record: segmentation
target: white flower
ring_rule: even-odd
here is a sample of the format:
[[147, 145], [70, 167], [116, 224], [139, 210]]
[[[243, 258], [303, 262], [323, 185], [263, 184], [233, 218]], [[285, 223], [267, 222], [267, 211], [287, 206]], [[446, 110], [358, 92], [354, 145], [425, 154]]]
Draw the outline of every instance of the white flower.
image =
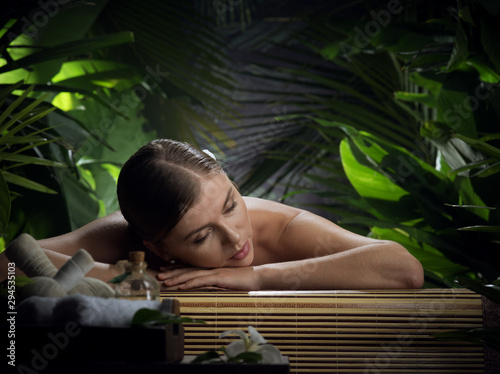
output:
[[234, 357], [243, 352], [255, 352], [262, 355], [262, 359], [261, 363], [268, 364], [278, 364], [284, 362], [280, 351], [276, 347], [271, 344], [267, 344], [267, 342], [254, 327], [250, 326], [248, 328], [250, 338], [243, 330], [232, 330], [223, 332], [219, 337], [220, 338], [226, 337], [228, 335], [235, 334], [240, 336], [241, 340], [238, 340], [231, 343], [226, 347], [226, 354], [231, 357]]

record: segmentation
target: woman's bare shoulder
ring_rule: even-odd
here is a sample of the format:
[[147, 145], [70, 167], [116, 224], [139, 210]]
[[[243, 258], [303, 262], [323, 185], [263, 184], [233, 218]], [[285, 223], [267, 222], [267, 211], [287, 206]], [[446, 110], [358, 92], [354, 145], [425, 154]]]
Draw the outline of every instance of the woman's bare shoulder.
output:
[[48, 249], [68, 255], [73, 255], [79, 248], [84, 248], [92, 255], [95, 260], [109, 263], [114, 262], [125, 257], [130, 250], [136, 250], [142, 248], [141, 240], [131, 231], [127, 222], [119, 210], [101, 218], [95, 220], [71, 232], [55, 237], [44, 239], [38, 241], [42, 248]]
[[243, 197], [249, 213], [260, 214], [269, 214], [279, 216], [283, 216], [284, 218], [288, 218], [293, 217], [303, 211], [297, 208], [293, 207], [277, 202], [260, 198], [252, 197], [248, 197]]
[[282, 233], [293, 218], [302, 212], [302, 210], [280, 203], [263, 199], [251, 197], [244, 197], [245, 204], [247, 208], [254, 235], [254, 240], [266, 248], [275, 248]]

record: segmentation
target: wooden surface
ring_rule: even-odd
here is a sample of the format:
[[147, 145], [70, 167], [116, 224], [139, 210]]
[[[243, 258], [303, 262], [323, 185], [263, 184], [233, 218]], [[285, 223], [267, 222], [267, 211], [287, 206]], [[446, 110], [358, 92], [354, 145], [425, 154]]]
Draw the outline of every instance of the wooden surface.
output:
[[485, 373], [483, 348], [464, 342], [437, 341], [431, 335], [438, 332], [483, 327], [481, 295], [463, 289], [426, 289], [422, 290], [364, 291], [319, 291], [221, 292], [163, 292], [162, 297], [174, 297], [180, 301], [181, 315], [205, 320], [208, 325], [194, 324], [185, 324], [185, 355], [195, 355], [228, 344], [232, 339], [217, 339], [220, 333], [227, 330], [240, 328], [246, 330], [248, 325], [253, 325], [271, 343], [280, 349], [283, 355], [288, 356], [290, 363], [290, 372], [371, 373]]

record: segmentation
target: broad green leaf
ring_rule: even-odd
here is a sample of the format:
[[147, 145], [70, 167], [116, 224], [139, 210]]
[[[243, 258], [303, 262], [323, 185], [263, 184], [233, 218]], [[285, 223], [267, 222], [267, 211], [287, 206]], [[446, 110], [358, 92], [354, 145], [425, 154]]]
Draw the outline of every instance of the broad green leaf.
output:
[[63, 111], [67, 112], [73, 110], [84, 110], [85, 108], [82, 103], [77, 96], [78, 94], [67, 92], [62, 92], [57, 94], [51, 102], [51, 104]]
[[366, 198], [371, 198], [389, 201], [400, 201], [398, 200], [409, 193], [403, 189], [372, 168], [365, 166], [358, 161], [353, 153], [355, 145], [348, 139], [343, 139], [340, 145], [340, 153], [345, 173], [352, 185], [360, 195]]
[[60, 181], [61, 194], [65, 202], [70, 224], [71, 230], [75, 230], [94, 220], [99, 217], [100, 204], [93, 192], [77, 179], [75, 175], [66, 168], [55, 168], [53, 169]]
[[4, 233], [9, 221], [11, 206], [10, 194], [9, 189], [3, 175], [3, 173], [0, 169], [0, 236], [3, 236], [3, 232]]
[[129, 43], [134, 41], [133, 34], [129, 32], [125, 31], [82, 40], [70, 42], [52, 47], [46, 48], [39, 52], [34, 53], [18, 60], [13, 61], [5, 65], [0, 67], [0, 74], [4, 72], [20, 68], [24, 68], [36, 64], [52, 60], [85, 53], [92, 51], [122, 44]]
[[438, 96], [442, 87], [442, 81], [445, 78], [440, 78], [434, 74], [426, 74], [412, 73], [409, 78], [411, 82], [415, 82], [419, 86], [423, 87], [429, 91], [432, 96]]
[[492, 301], [496, 303], [500, 304], [500, 286], [492, 284], [484, 283], [484, 282], [463, 277], [457, 277], [456, 283], [473, 291], [485, 296]]
[[[358, 217], [344, 219], [340, 222], [364, 224], [370, 228], [397, 229], [398, 232], [402, 233], [408, 237], [414, 239], [418, 245], [423, 245], [424, 250], [442, 257], [444, 261], [445, 266], [450, 266], [451, 273], [454, 277], [459, 273], [468, 271], [471, 268], [484, 265], [480, 259], [476, 259], [473, 254], [464, 253], [457, 245], [457, 239], [450, 234], [452, 233], [446, 233], [446, 239], [443, 239], [445, 232], [439, 232], [435, 230], [429, 232], [419, 228], [408, 226], [395, 222], [388, 222], [377, 219]], [[455, 230], [448, 230], [452, 232], [456, 234]], [[452, 260], [445, 260], [445, 257]]]
[[[498, 25], [497, 26], [498, 18], [484, 17], [481, 20], [480, 37], [481, 45], [487, 55], [489, 59], [493, 64], [498, 73], [500, 70], [500, 54], [498, 46], [497, 36], [498, 32], [497, 33]], [[497, 8], [498, 10], [498, 3]]]
[[449, 139], [451, 132], [449, 128], [446, 124], [436, 121], [430, 120], [432, 121], [427, 121], [423, 122], [420, 128], [420, 134], [424, 137], [431, 139], [436, 142], [443, 143]]
[[437, 107], [437, 97], [431, 94], [421, 93], [417, 93], [405, 92], [399, 91], [401, 92], [395, 92], [394, 95], [397, 100], [421, 103], [433, 108]]
[[477, 88], [477, 82], [476, 77], [469, 74], [461, 74], [456, 71], [447, 74], [438, 98], [437, 117], [437, 121], [444, 123], [455, 133], [463, 135], [470, 138], [477, 138], [475, 114], [482, 101], [480, 98], [470, 94]]
[[[460, 185], [457, 189], [459, 192], [459, 198], [458, 205], [481, 206], [485, 206], [485, 204], [480, 197], [475, 191], [470, 178], [461, 178], [456, 178], [455, 183]], [[487, 222], [489, 218], [489, 210], [485, 209], [480, 209], [472, 208], [469, 210]]]
[[482, 328], [471, 329], [455, 330], [433, 334], [433, 337], [438, 340], [457, 341], [467, 341], [476, 344], [485, 344], [490, 346], [496, 349], [496, 350], [500, 350], [500, 327], [486, 327]]
[[120, 167], [114, 164], [108, 163], [104, 163], [100, 166], [105, 169], [113, 179], [115, 182], [116, 185], [121, 169]]
[[466, 62], [466, 64], [471, 66], [475, 68], [478, 72], [481, 80], [487, 83], [494, 84], [500, 82], [500, 74], [495, 71], [488, 66], [480, 57], [469, 58]]
[[491, 15], [496, 16], [500, 13], [500, 3], [495, 0], [480, 0], [478, 1]]
[[261, 354], [257, 352], [253, 352], [247, 351], [248, 352], [243, 352], [239, 354], [234, 357], [232, 357], [230, 361], [233, 361], [247, 363], [258, 363], [263, 360], [262, 359], [262, 354]]
[[[394, 23], [390, 23], [392, 16], [387, 17], [380, 14], [379, 24], [386, 27], [380, 27], [380, 31], [373, 37], [371, 41], [374, 46], [383, 48], [384, 50], [388, 50], [394, 53], [399, 53], [403, 59], [412, 52], [416, 53], [420, 51], [428, 45], [434, 42], [432, 35], [435, 31], [435, 26], [429, 23], [421, 26], [424, 28], [428, 28], [430, 35], [425, 33], [426, 30], [412, 30], [411, 26], [406, 26], [403, 22], [396, 26]], [[383, 24], [388, 21], [387, 25]], [[375, 10], [373, 14], [377, 14]]]
[[167, 314], [163, 313], [159, 310], [155, 310], [146, 308], [142, 308], [137, 311], [134, 315], [131, 322], [131, 327], [137, 327], [158, 326], [170, 324], [188, 323], [192, 323], [205, 324], [205, 322], [201, 320], [194, 319], [189, 317], [183, 317], [173, 314]]
[[208, 351], [204, 353], [197, 355], [193, 361], [191, 361], [191, 363], [195, 363], [214, 362], [222, 362], [220, 355], [217, 351]]
[[384, 228], [375, 226], [371, 228], [374, 238], [385, 240], [391, 240], [401, 244], [414, 256], [419, 260], [423, 267], [427, 277], [437, 280], [440, 282], [444, 282], [446, 287], [453, 287], [453, 281], [457, 275], [470, 271], [470, 268], [458, 263], [452, 261], [443, 255], [439, 249], [433, 247], [426, 241], [420, 241], [411, 234], [415, 232], [413, 229], [400, 226], [392, 228]]
[[[59, 72], [52, 78], [52, 82], [64, 85], [73, 79], [84, 77], [89, 77], [89, 80], [96, 79], [100, 74], [105, 79], [113, 79], [120, 80], [116, 76], [118, 71], [118, 77], [127, 78], [134, 78], [136, 83], [140, 83], [140, 79], [138, 70], [132, 66], [112, 61], [91, 59], [87, 59], [85, 60], [74, 60], [63, 63]], [[61, 82], [66, 82], [65, 84]]]
[[457, 23], [457, 32], [455, 37], [453, 49], [446, 69], [447, 72], [454, 70], [459, 66], [466, 60], [469, 55], [468, 44], [468, 40], [460, 19]]

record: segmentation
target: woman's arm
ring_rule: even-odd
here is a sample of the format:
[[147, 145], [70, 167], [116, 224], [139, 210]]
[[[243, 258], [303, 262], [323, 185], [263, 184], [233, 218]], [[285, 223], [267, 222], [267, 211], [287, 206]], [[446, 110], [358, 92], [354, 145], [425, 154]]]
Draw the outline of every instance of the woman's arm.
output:
[[[297, 257], [301, 254], [309, 253], [313, 255], [301, 260], [262, 265], [254, 268], [259, 284], [259, 289], [384, 289], [421, 288], [423, 283], [423, 272], [421, 264], [402, 246], [394, 242], [377, 240], [369, 238], [360, 238], [355, 234], [349, 232], [331, 223], [321, 223], [321, 218], [310, 213], [304, 212], [296, 216], [284, 230], [280, 245], [281, 248], [287, 248]], [[301, 245], [297, 243], [307, 243]]]
[[[39, 240], [38, 243], [44, 250], [47, 256], [58, 269], [81, 248], [85, 249], [93, 258], [95, 262], [95, 266], [86, 276], [97, 278], [107, 282], [115, 276], [119, 274], [120, 270], [114, 265], [120, 260], [128, 258], [128, 252], [132, 250], [145, 250], [140, 239], [130, 232], [128, 225], [119, 211], [94, 221], [74, 231], [55, 237]], [[3, 252], [0, 256], [0, 280], [5, 279], [7, 266], [9, 260]], [[16, 274], [21, 275], [23, 274], [20, 269], [16, 269]]]

